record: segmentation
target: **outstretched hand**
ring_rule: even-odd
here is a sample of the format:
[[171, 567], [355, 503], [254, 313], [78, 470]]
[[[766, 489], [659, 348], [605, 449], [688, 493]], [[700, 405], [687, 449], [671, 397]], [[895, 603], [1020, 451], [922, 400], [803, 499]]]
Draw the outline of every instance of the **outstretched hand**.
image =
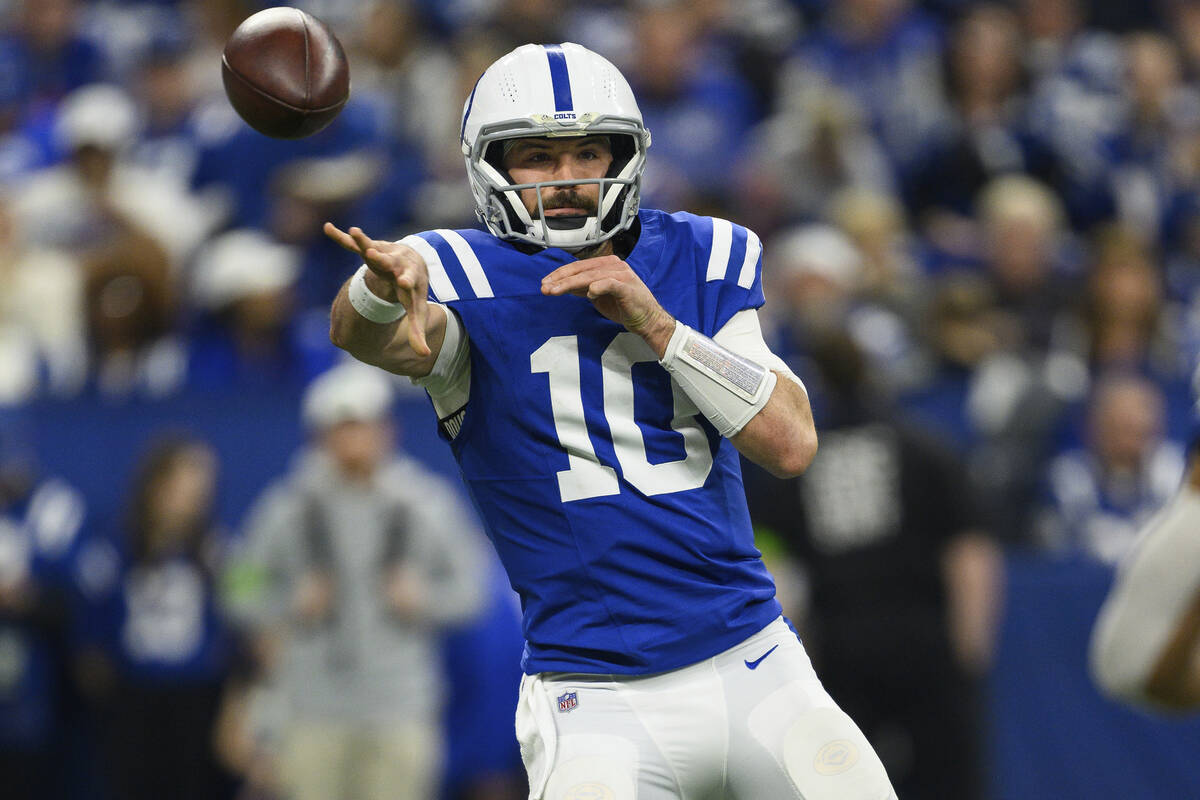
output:
[[611, 254], [577, 261], [561, 266], [543, 278], [541, 288], [542, 294], [555, 296], [567, 293], [588, 298], [603, 316], [626, 327], [646, 340], [661, 359], [675, 327], [675, 321], [658, 302], [651, 291], [627, 263]]
[[359, 227], [352, 227], [347, 231], [343, 231], [328, 221], [323, 226], [324, 233], [343, 248], [360, 256], [368, 268], [367, 287], [379, 297], [390, 302], [401, 302], [407, 313], [409, 346], [419, 356], [429, 356], [431, 351], [426, 341], [428, 274], [424, 260], [415, 250], [403, 244], [369, 238]]

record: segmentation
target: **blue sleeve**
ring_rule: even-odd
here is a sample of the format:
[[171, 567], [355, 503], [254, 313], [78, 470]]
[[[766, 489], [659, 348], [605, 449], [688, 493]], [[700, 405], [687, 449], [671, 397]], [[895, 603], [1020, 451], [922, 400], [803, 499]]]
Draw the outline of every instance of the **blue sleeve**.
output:
[[694, 218], [698, 276], [703, 282], [701, 290], [701, 332], [712, 337], [739, 311], [760, 308], [765, 301], [762, 285], [762, 250], [760, 238], [751, 230], [722, 218]]

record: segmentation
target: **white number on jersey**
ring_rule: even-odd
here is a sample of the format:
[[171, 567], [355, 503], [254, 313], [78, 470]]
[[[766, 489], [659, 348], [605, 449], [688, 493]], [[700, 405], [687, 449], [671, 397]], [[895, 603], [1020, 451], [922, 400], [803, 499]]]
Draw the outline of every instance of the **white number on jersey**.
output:
[[[656, 464], [649, 463], [643, 433], [634, 418], [633, 364], [657, 360], [649, 346], [635, 334], [624, 331], [613, 340], [602, 355], [604, 412], [612, 437], [614, 450], [625, 480], [648, 497], [703, 487], [712, 467], [712, 453], [698, 419], [698, 410], [689, 398], [672, 382], [674, 414], [671, 427], [683, 436], [685, 455], [682, 459]], [[614, 469], [599, 462], [587, 430], [581, 390], [577, 335], [552, 337], [530, 356], [531, 370], [535, 373], [548, 372], [552, 415], [559, 443], [567, 453], [569, 468], [557, 474], [562, 502], [616, 494], [620, 491]]]

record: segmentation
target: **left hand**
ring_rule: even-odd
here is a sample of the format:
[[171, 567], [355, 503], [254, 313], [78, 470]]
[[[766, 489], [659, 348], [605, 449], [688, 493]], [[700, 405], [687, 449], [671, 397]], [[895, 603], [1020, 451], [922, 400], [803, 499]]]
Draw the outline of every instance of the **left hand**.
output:
[[658, 302], [651, 291], [627, 263], [612, 254], [573, 262], [556, 269], [543, 278], [541, 289], [543, 294], [556, 296], [568, 293], [588, 298], [602, 315], [642, 337], [661, 359], [674, 330], [675, 321]]
[[403, 565], [398, 565], [391, 568], [386, 574], [384, 589], [388, 606], [393, 614], [403, 621], [415, 621], [420, 615], [426, 601], [427, 592], [424, 581], [419, 573]]

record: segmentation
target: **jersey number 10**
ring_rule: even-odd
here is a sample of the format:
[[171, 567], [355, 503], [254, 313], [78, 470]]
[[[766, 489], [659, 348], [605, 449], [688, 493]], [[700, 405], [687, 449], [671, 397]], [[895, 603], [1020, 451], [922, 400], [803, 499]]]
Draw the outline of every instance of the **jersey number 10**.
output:
[[[634, 417], [633, 364], [658, 360], [651, 349], [636, 333], [622, 332], [614, 338], [602, 355], [603, 409], [623, 478], [644, 495], [658, 495], [694, 489], [703, 486], [712, 468], [713, 460], [708, 441], [698, 419], [698, 410], [689, 398], [672, 382], [674, 416], [671, 422], [672, 429], [682, 435], [685, 455], [682, 459], [655, 464], [649, 463], [642, 431]], [[562, 502], [619, 494], [620, 488], [614, 468], [599, 461], [588, 432], [582, 396], [577, 335], [551, 337], [530, 356], [532, 373], [548, 373], [551, 407], [556, 434], [560, 445], [567, 453], [569, 468], [557, 473]]]

